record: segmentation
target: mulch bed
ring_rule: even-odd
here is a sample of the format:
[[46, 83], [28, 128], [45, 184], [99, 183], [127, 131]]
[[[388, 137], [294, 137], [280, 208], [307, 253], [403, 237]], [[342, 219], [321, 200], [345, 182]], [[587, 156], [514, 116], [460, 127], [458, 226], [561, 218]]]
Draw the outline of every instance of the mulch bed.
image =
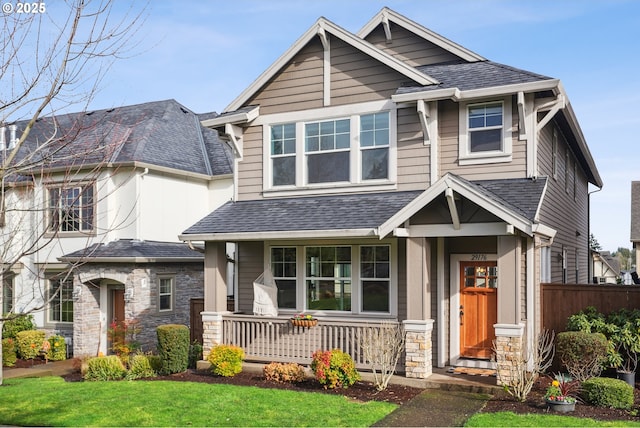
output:
[[[245, 371], [233, 377], [227, 378], [214, 375], [207, 371], [188, 370], [187, 372], [166, 376], [162, 376], [146, 379], [151, 381], [158, 380], [185, 381], [215, 384], [229, 384], [243, 386], [249, 386], [311, 392], [318, 392], [336, 395], [342, 395], [357, 401], [364, 402], [373, 400], [382, 401], [403, 405], [422, 392], [424, 389], [392, 384], [384, 391], [377, 391], [374, 385], [369, 382], [360, 381], [349, 388], [326, 389], [315, 380], [310, 379], [300, 383], [279, 383], [265, 380], [261, 373]], [[542, 378], [537, 381], [525, 402], [519, 402], [505, 392], [500, 392], [491, 398], [480, 412], [491, 413], [505, 411], [523, 414], [532, 413], [548, 413], [549, 411], [544, 403], [544, 393], [549, 382], [549, 378]], [[574, 412], [567, 414], [572, 416], [590, 418], [603, 421], [614, 420], [624, 420], [640, 422], [640, 417], [637, 413], [640, 408], [640, 390], [636, 386], [634, 409], [630, 411], [597, 407], [581, 403], [577, 404]], [[18, 360], [15, 367], [30, 367], [35, 364], [43, 364], [41, 360], [28, 361]], [[73, 373], [64, 377], [68, 382], [82, 381], [81, 373]], [[12, 370], [5, 367], [4, 370]]]

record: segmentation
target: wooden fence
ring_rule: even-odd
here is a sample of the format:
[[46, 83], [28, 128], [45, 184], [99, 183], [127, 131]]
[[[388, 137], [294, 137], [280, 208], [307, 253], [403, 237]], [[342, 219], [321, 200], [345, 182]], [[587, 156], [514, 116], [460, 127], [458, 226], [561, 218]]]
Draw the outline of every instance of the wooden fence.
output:
[[640, 309], [640, 286], [634, 285], [618, 286], [620, 285], [542, 284], [542, 319], [544, 328], [558, 332], [565, 331], [568, 317], [590, 306], [594, 307], [600, 312], [606, 314], [623, 308], [632, 309]]

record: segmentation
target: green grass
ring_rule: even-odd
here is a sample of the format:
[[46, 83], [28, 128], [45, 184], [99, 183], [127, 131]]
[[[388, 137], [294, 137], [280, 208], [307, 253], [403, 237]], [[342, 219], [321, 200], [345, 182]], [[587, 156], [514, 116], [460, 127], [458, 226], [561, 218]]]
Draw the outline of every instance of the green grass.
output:
[[496, 413], [479, 413], [474, 415], [466, 422], [465, 426], [470, 427], [569, 427], [573, 426], [578, 427], [619, 427], [623, 426], [636, 427], [640, 426], [640, 422], [618, 421], [598, 421], [586, 418], [581, 418], [551, 414], [547, 415], [533, 414], [516, 414], [512, 412], [498, 412]]
[[0, 424], [19, 426], [369, 426], [398, 407], [394, 404], [379, 402], [357, 403], [342, 396], [216, 384], [162, 381], [77, 382], [68, 383], [58, 376], [33, 379], [7, 379], [0, 388]]

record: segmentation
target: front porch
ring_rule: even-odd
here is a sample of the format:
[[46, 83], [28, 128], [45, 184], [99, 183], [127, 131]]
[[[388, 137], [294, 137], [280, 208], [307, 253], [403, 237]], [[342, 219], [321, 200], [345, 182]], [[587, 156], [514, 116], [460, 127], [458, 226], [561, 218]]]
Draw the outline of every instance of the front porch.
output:
[[[305, 365], [311, 364], [313, 353], [318, 350], [325, 350], [338, 348], [351, 356], [359, 370], [370, 370], [374, 367], [365, 358], [364, 347], [373, 330], [384, 328], [396, 328], [399, 322], [386, 319], [319, 319], [317, 325], [313, 327], [293, 326], [289, 317], [259, 317], [244, 314], [203, 312], [202, 317], [204, 330], [203, 335], [205, 355], [214, 344], [221, 343], [239, 346], [244, 350], [247, 361], [260, 363], [277, 362], [294, 362]], [[396, 373], [405, 373], [405, 377], [425, 378], [431, 374], [431, 334], [433, 321], [402, 322], [405, 335], [405, 349], [396, 368]]]

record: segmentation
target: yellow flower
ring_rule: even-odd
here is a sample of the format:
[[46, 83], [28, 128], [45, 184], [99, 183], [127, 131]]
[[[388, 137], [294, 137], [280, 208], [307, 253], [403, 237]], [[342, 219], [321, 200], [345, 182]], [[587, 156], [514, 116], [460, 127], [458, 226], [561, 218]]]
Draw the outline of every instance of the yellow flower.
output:
[[554, 380], [553, 379], [552, 384], [554, 387], [558, 387], [560, 384], [558, 380]]

